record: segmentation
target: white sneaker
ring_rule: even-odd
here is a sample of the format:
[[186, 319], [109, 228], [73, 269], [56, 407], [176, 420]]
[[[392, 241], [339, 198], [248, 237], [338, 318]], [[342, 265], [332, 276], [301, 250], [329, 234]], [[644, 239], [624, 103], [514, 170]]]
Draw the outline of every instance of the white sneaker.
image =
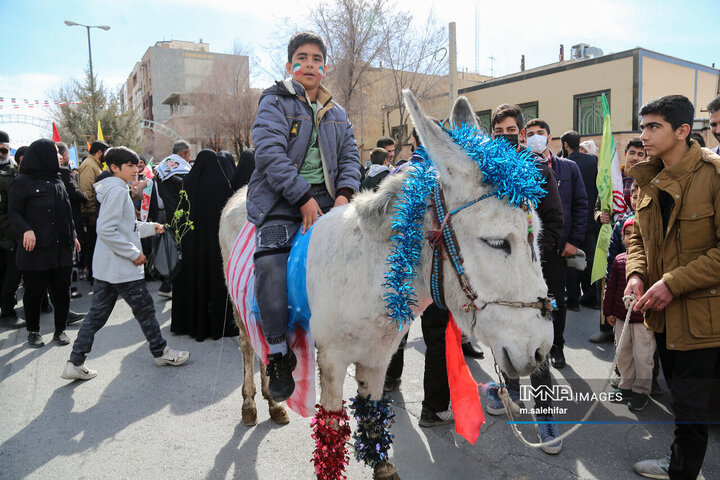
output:
[[75, 366], [72, 362], [68, 361], [61, 375], [61, 378], [72, 380], [88, 380], [96, 377], [98, 372], [94, 370], [88, 368], [83, 364], [79, 366]]
[[[634, 471], [640, 475], [648, 478], [657, 479], [669, 479], [669, 469], [670, 457], [666, 456], [662, 458], [646, 460], [635, 463], [633, 467]], [[701, 471], [697, 476], [697, 480], [706, 480]]]
[[189, 359], [190, 353], [186, 351], [181, 351], [172, 349], [166, 346], [161, 357], [156, 357], [155, 360], [156, 365], [161, 366], [167, 365], [178, 366], [183, 364]]

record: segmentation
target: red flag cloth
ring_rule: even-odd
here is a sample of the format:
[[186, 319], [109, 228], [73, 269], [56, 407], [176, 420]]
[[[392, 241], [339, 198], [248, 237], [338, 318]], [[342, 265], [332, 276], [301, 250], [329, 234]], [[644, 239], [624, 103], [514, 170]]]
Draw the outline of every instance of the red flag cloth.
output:
[[53, 142], [60, 142], [62, 141], [57, 128], [56, 124], [53, 121], [52, 126], [53, 131], [52, 138]]
[[474, 379], [465, 361], [461, 345], [461, 333], [450, 312], [446, 333], [446, 360], [449, 386], [452, 409], [455, 422], [456, 432], [472, 444], [476, 442], [485, 419], [480, 400], [477, 383]]

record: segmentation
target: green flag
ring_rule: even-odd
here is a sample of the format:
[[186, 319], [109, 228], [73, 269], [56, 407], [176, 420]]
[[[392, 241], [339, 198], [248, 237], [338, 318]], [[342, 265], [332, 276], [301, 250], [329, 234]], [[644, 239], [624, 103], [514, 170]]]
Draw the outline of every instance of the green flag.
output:
[[[598, 172], [596, 181], [601, 210], [610, 214], [612, 220], [613, 212], [624, 212], [626, 208], [623, 192], [622, 179], [619, 160], [612, 133], [609, 104], [603, 92], [602, 96], [603, 118], [603, 132], [598, 165]], [[613, 227], [611, 223], [602, 225], [597, 241], [590, 281], [594, 282], [604, 277], [607, 269], [607, 255]]]

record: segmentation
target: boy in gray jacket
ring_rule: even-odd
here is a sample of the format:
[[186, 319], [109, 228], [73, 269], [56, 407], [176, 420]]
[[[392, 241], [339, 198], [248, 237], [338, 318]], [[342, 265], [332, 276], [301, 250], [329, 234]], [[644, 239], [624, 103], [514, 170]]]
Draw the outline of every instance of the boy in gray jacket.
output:
[[326, 72], [326, 47], [321, 37], [313, 33], [303, 32], [293, 35], [288, 45], [287, 73], [292, 76], [267, 89], [262, 94], [252, 132], [255, 148], [256, 169], [250, 180], [247, 199], [248, 220], [256, 225], [255, 278], [255, 293], [260, 315], [261, 327], [269, 345], [268, 363], [269, 389], [271, 397], [277, 401], [287, 400], [295, 390], [292, 372], [296, 364], [295, 354], [287, 348], [285, 336], [288, 319], [286, 280], [287, 261], [293, 237], [301, 227], [304, 234], [321, 215], [334, 207], [345, 205], [360, 186], [359, 155], [351, 124], [344, 109], [332, 100], [330, 92], [320, 83]]
[[170, 365], [177, 366], [186, 362], [189, 357], [189, 352], [170, 349], [161, 334], [159, 325], [155, 317], [154, 302], [147, 289], [142, 265], [146, 262], [139, 239], [164, 232], [163, 225], [137, 221], [128, 186], [137, 176], [139, 156], [130, 149], [121, 146], [108, 149], [105, 154], [105, 160], [113, 176], [104, 179], [94, 185], [97, 198], [105, 207], [101, 209], [97, 222], [97, 241], [93, 259], [93, 270], [95, 281], [92, 305], [78, 333], [70, 359], [60, 377], [73, 380], [88, 380], [96, 376], [97, 372], [84, 365], [85, 359], [91, 349], [96, 332], [105, 325], [120, 295], [131, 308], [149, 344], [150, 350], [157, 366]]

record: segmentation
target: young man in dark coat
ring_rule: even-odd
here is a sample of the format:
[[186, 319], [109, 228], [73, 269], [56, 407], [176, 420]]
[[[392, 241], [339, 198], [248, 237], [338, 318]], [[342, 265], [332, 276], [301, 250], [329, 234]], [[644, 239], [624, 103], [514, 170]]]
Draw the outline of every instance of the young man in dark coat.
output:
[[564, 258], [574, 256], [584, 241], [588, 211], [587, 197], [581, 174], [575, 162], [552, 155], [547, 146], [551, 136], [550, 127], [544, 120], [532, 119], [526, 126], [526, 134], [528, 145], [534, 153], [546, 160], [556, 176], [558, 190], [564, 215], [564, 228], [554, 251], [548, 252], [544, 259], [547, 266], [544, 271], [549, 288], [557, 303], [557, 309], [553, 312], [554, 334], [553, 346], [550, 353], [551, 364], [557, 368], [565, 367], [564, 346], [564, 332], [567, 309], [564, 297], [567, 266]]
[[[594, 155], [583, 154], [579, 150], [581, 136], [577, 132], [572, 130], [563, 134], [561, 138], [563, 149], [567, 154], [566, 158], [575, 162], [580, 171], [587, 196], [588, 210], [584, 237], [581, 247], [586, 255], [587, 265], [591, 267], [581, 272], [571, 268], [567, 272], [567, 281], [568, 307], [582, 304], [591, 308], [599, 308], [597, 287], [591, 284], [590, 278], [596, 245], [596, 231], [597, 227], [593, 217], [593, 209], [597, 199], [597, 187], [596, 183], [598, 170], [598, 158]], [[582, 298], [579, 293], [582, 286]]]
[[[561, 276], [563, 260], [558, 251], [565, 224], [562, 204], [558, 190], [556, 176], [548, 162], [548, 158], [541, 155], [536, 155], [536, 164], [545, 181], [544, 186], [547, 190], [547, 194], [540, 202], [536, 211], [544, 227], [539, 237], [543, 274], [550, 293], [559, 302], [564, 299], [564, 271]], [[503, 137], [512, 145], [517, 145], [518, 151], [523, 148], [520, 142], [525, 140], [526, 132], [520, 107], [516, 105], [503, 104], [496, 108], [491, 117], [491, 125], [493, 138]], [[541, 448], [548, 454], [558, 454], [562, 449], [562, 441], [552, 441], [560, 435], [552, 414], [537, 415], [537, 420], [544, 423], [538, 424], [538, 436], [542, 442], [553, 442]], [[534, 388], [545, 386], [551, 389], [552, 379], [549, 367], [546, 362], [538, 369], [538, 373], [531, 376], [531, 383]], [[511, 398], [515, 405], [519, 400], [519, 379], [504, 378]], [[493, 415], [501, 415], [506, 412], [502, 401], [494, 401], [487, 402], [486, 411]], [[551, 402], [538, 396], [534, 398], [536, 408], [552, 407]]]

